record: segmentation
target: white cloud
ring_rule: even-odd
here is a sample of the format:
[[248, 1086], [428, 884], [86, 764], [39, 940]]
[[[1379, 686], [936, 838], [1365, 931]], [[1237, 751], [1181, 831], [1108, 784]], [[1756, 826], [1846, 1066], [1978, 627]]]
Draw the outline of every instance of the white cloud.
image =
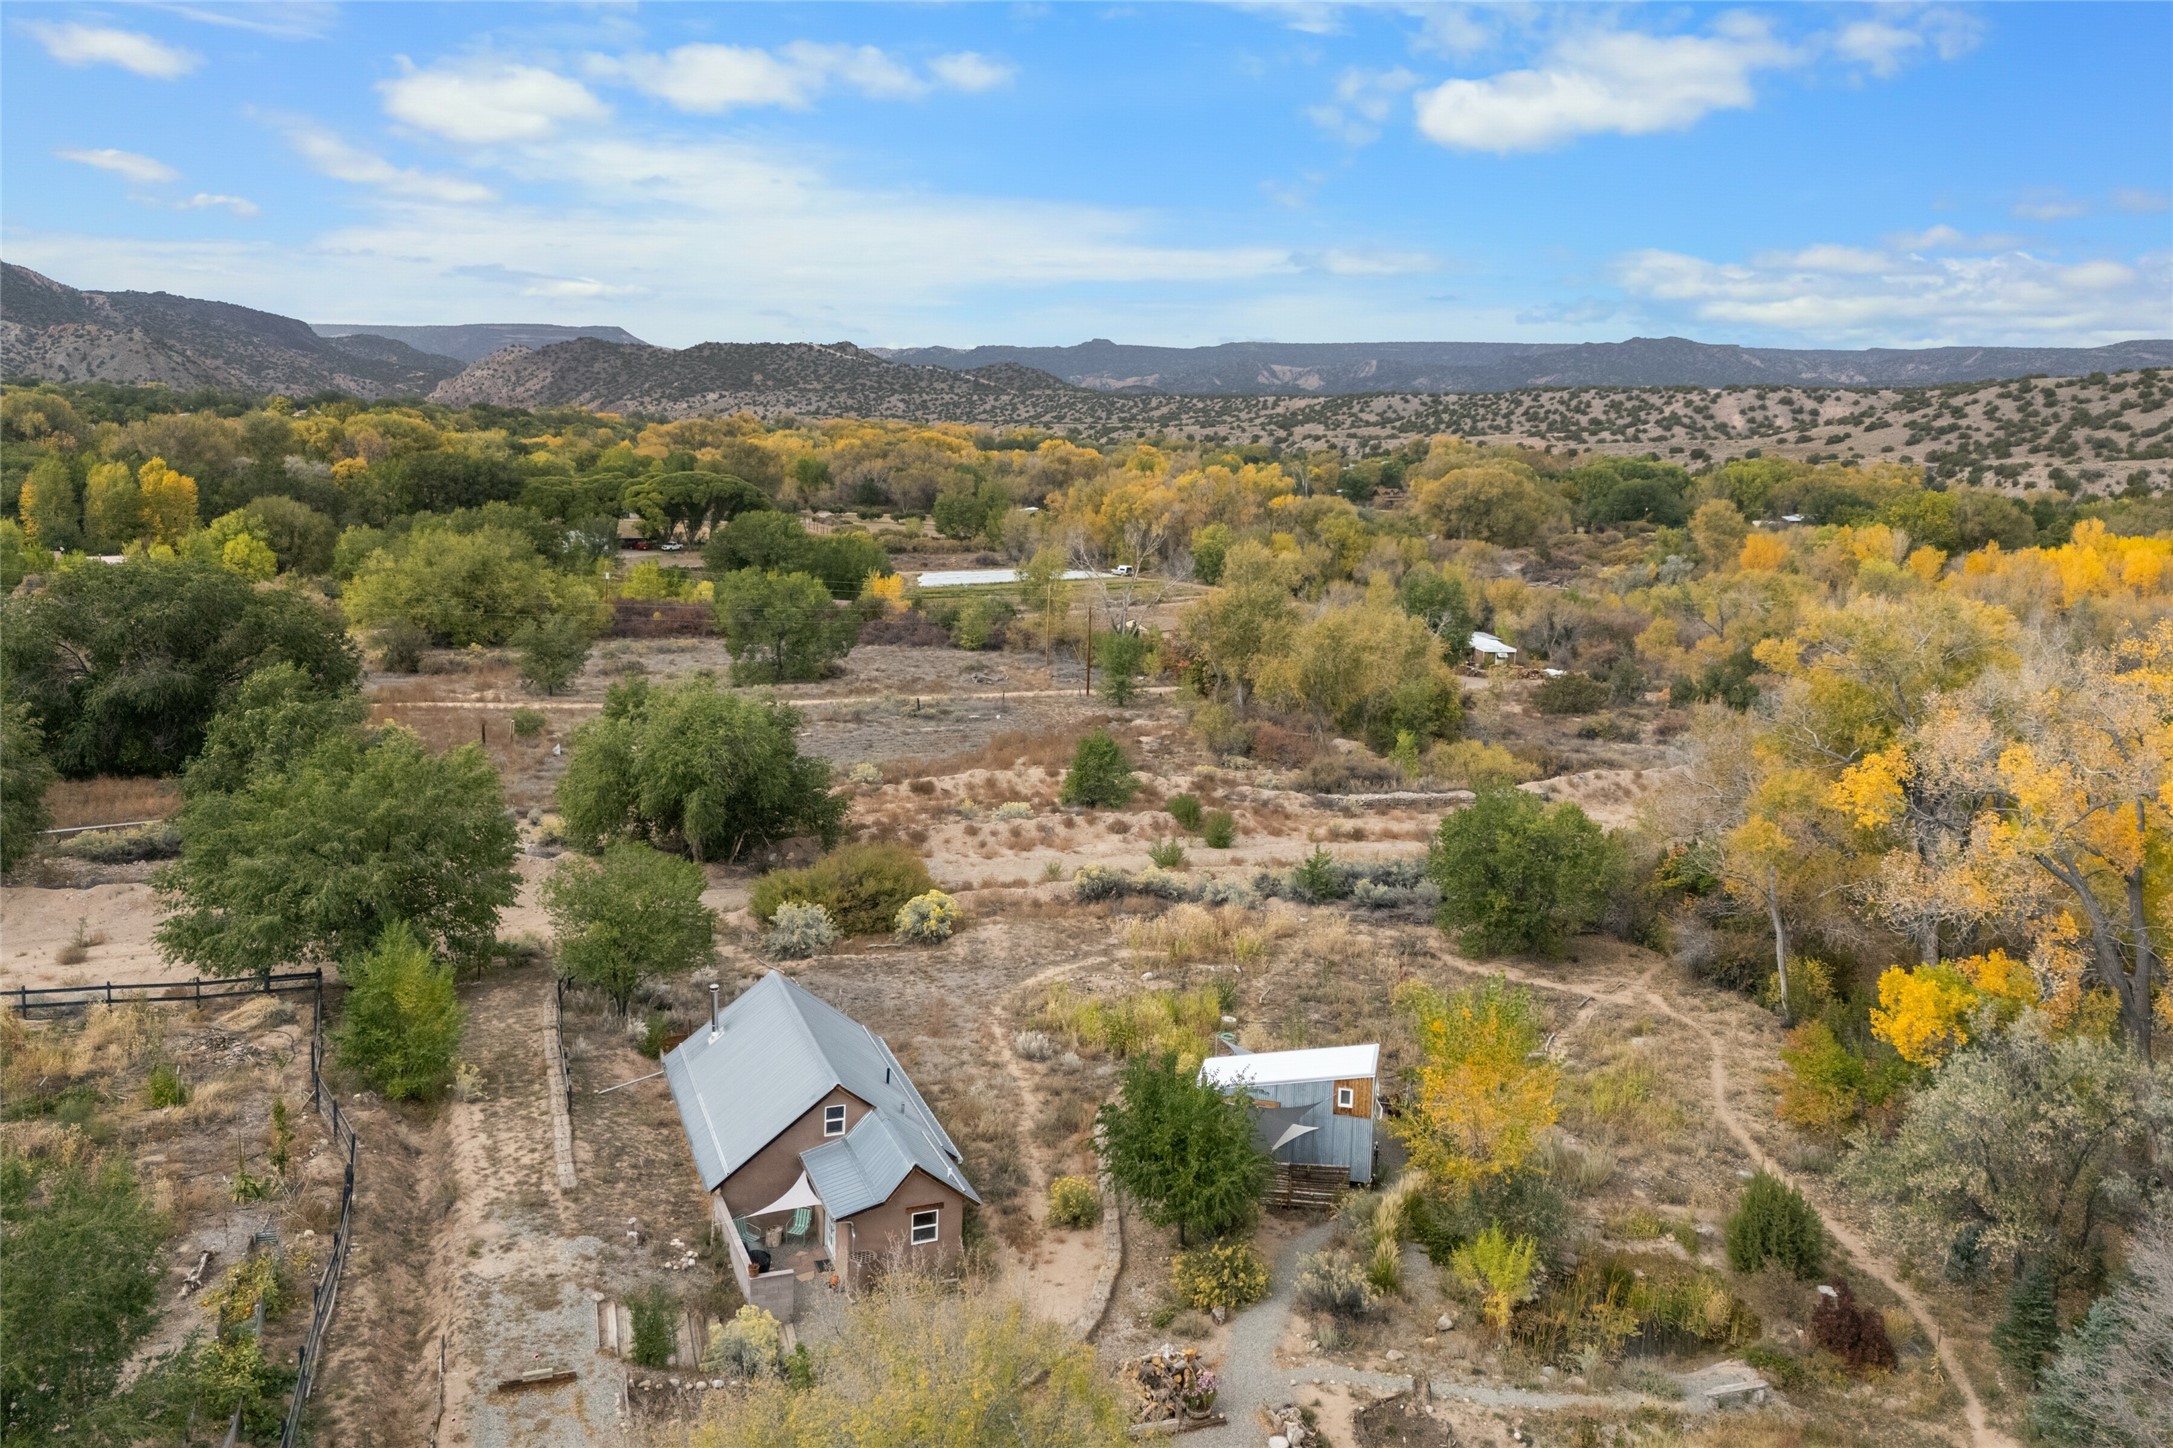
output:
[[222, 194], [200, 192], [173, 204], [179, 209], [225, 209], [240, 217], [252, 217], [259, 214], [260, 208], [254, 203], [242, 197]]
[[478, 63], [416, 71], [379, 84], [387, 114], [409, 125], [463, 144], [488, 144], [540, 140], [552, 134], [564, 122], [597, 122], [609, 115], [608, 109], [578, 82], [541, 67], [507, 63]]
[[1616, 261], [1615, 279], [1631, 296], [1686, 313], [1692, 319], [1832, 343], [1898, 345], [1989, 343], [2096, 345], [2123, 338], [2173, 333], [2173, 255], [2158, 254], [2127, 262], [2104, 257], [2072, 265], [2050, 261], [2023, 251], [1931, 258], [1836, 246], [1817, 246], [1743, 263], [1720, 263], [1660, 249], [1632, 252]]
[[179, 172], [153, 158], [139, 154], [110, 148], [92, 149], [64, 149], [54, 153], [58, 158], [114, 173], [133, 183], [146, 184], [169, 182], [179, 179]]
[[1439, 269], [1440, 262], [1429, 254], [1421, 252], [1384, 252], [1332, 249], [1318, 254], [1300, 254], [1294, 258], [1301, 266], [1326, 272], [1331, 275], [1349, 277], [1388, 277], [1429, 273]]
[[274, 119], [294, 149], [318, 172], [338, 180], [374, 187], [391, 196], [443, 203], [489, 202], [496, 194], [488, 187], [456, 178], [398, 167], [381, 157], [349, 143], [331, 131], [299, 118]]
[[142, 32], [72, 22], [58, 24], [26, 20], [22, 28], [38, 40], [55, 60], [70, 66], [111, 64], [148, 79], [175, 79], [197, 68], [202, 58], [189, 50], [162, 42]]
[[1380, 71], [1348, 68], [1338, 77], [1334, 102], [1307, 107], [1306, 114], [1315, 124], [1351, 145], [1365, 145], [1377, 138], [1397, 100], [1419, 82], [1419, 77], [1402, 66]]
[[2112, 194], [2111, 201], [2116, 209], [2130, 214], [2145, 215], [2159, 214], [2173, 208], [2173, 197], [2162, 191], [2139, 188], [2121, 188]]
[[1834, 50], [1845, 59], [1863, 65], [1875, 75], [1884, 78], [1896, 74], [1914, 51], [1928, 44], [1926, 37], [1918, 31], [1889, 23], [1881, 18], [1854, 22], [1844, 26], [1834, 35]]
[[975, 94], [1009, 84], [1017, 73], [1011, 64], [969, 51], [942, 55], [929, 62], [924, 76], [878, 47], [796, 41], [773, 50], [711, 43], [689, 43], [662, 54], [636, 52], [622, 56], [591, 56], [587, 68], [598, 79], [622, 81], [683, 111], [703, 114], [758, 107], [805, 109], [830, 90], [840, 89], [878, 100], [917, 100], [940, 88]]
[[1007, 62], [990, 59], [972, 50], [937, 57], [928, 63], [930, 71], [943, 86], [966, 93], [979, 93], [1009, 85], [1016, 77], [1016, 67]]
[[251, 0], [241, 5], [184, 3], [180, 0], [138, 0], [155, 8], [191, 21], [283, 39], [314, 39], [330, 33], [337, 19], [337, 7], [328, 0]]
[[1746, 108], [1754, 103], [1753, 78], [1759, 71], [1801, 64], [1803, 53], [1777, 39], [1765, 22], [1752, 16], [1724, 15], [1710, 35], [1651, 35], [1632, 31], [1588, 29], [1561, 38], [1540, 67], [1506, 72], [1481, 79], [1452, 79], [1417, 96], [1418, 127], [1424, 135], [1450, 148], [1501, 153], [1549, 149], [1582, 135], [1607, 132], [1635, 135], [1688, 128], [1713, 110]]
[[2084, 203], [2054, 191], [2035, 193], [2012, 207], [2013, 214], [2028, 220], [2047, 222], [2073, 218], [2085, 214], [2088, 209]]

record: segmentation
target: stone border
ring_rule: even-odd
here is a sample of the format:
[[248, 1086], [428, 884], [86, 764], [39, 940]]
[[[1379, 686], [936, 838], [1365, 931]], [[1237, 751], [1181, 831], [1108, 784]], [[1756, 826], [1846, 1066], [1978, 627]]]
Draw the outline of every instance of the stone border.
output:
[[1097, 1175], [1102, 1211], [1101, 1219], [1103, 1262], [1090, 1291], [1087, 1305], [1073, 1322], [1072, 1331], [1084, 1340], [1091, 1341], [1099, 1331], [1106, 1316], [1123, 1260], [1123, 1236], [1121, 1222], [1121, 1204], [1114, 1183], [1106, 1172], [1098, 1170]]

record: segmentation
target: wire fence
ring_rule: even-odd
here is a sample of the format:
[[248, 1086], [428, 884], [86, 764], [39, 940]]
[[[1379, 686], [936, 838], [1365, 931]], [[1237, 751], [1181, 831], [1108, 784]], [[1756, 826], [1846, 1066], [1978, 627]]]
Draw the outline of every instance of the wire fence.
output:
[[570, 1058], [566, 1045], [563, 1023], [563, 1001], [568, 989], [576, 983], [561, 975], [556, 981], [553, 1003], [552, 1021], [557, 1047], [556, 1061], [559, 1087], [565, 1099], [570, 1119], [574, 1098], [570, 1074]]
[[339, 1215], [328, 1260], [313, 1291], [310, 1327], [297, 1351], [297, 1379], [280, 1438], [280, 1448], [293, 1448], [300, 1442], [303, 1414], [321, 1364], [324, 1340], [334, 1315], [340, 1282], [353, 1236], [354, 1195], [360, 1142], [350, 1120], [325, 1082], [322, 1070], [325, 1054], [322, 970], [308, 970], [243, 977], [141, 982], [108, 982], [91, 986], [0, 989], [0, 1003], [11, 1004], [26, 1020], [41, 1012], [60, 1014], [136, 1001], [159, 1005], [183, 1005], [247, 995], [308, 992], [312, 996], [313, 1012], [310, 1058], [310, 1081], [313, 1105], [325, 1121], [334, 1147], [346, 1157]]

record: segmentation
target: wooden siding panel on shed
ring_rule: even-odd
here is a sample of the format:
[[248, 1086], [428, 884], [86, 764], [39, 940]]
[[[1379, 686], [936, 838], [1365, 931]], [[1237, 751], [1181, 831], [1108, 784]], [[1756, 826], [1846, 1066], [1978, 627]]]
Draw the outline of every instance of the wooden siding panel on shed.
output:
[[[1335, 1115], [1370, 1118], [1373, 1113], [1373, 1082], [1371, 1078], [1351, 1078], [1333, 1082], [1336, 1094], [1332, 1099], [1336, 1104], [1332, 1108]], [[1340, 1103], [1343, 1090], [1351, 1090], [1353, 1099], [1351, 1107], [1345, 1108]]]

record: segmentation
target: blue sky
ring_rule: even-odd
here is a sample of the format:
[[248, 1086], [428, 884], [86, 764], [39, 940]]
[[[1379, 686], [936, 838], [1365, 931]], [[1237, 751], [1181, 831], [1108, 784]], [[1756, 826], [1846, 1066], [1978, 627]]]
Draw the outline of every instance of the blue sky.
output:
[[1764, 345], [2090, 344], [2173, 332], [2173, 4], [1657, 6], [1230, 4], [843, 5], [175, 4], [8, 4], [0, 21], [0, 254], [80, 287], [167, 289], [323, 321], [620, 323], [650, 341], [845, 339], [872, 345], [1280, 340], [1606, 340], [1664, 333]]

